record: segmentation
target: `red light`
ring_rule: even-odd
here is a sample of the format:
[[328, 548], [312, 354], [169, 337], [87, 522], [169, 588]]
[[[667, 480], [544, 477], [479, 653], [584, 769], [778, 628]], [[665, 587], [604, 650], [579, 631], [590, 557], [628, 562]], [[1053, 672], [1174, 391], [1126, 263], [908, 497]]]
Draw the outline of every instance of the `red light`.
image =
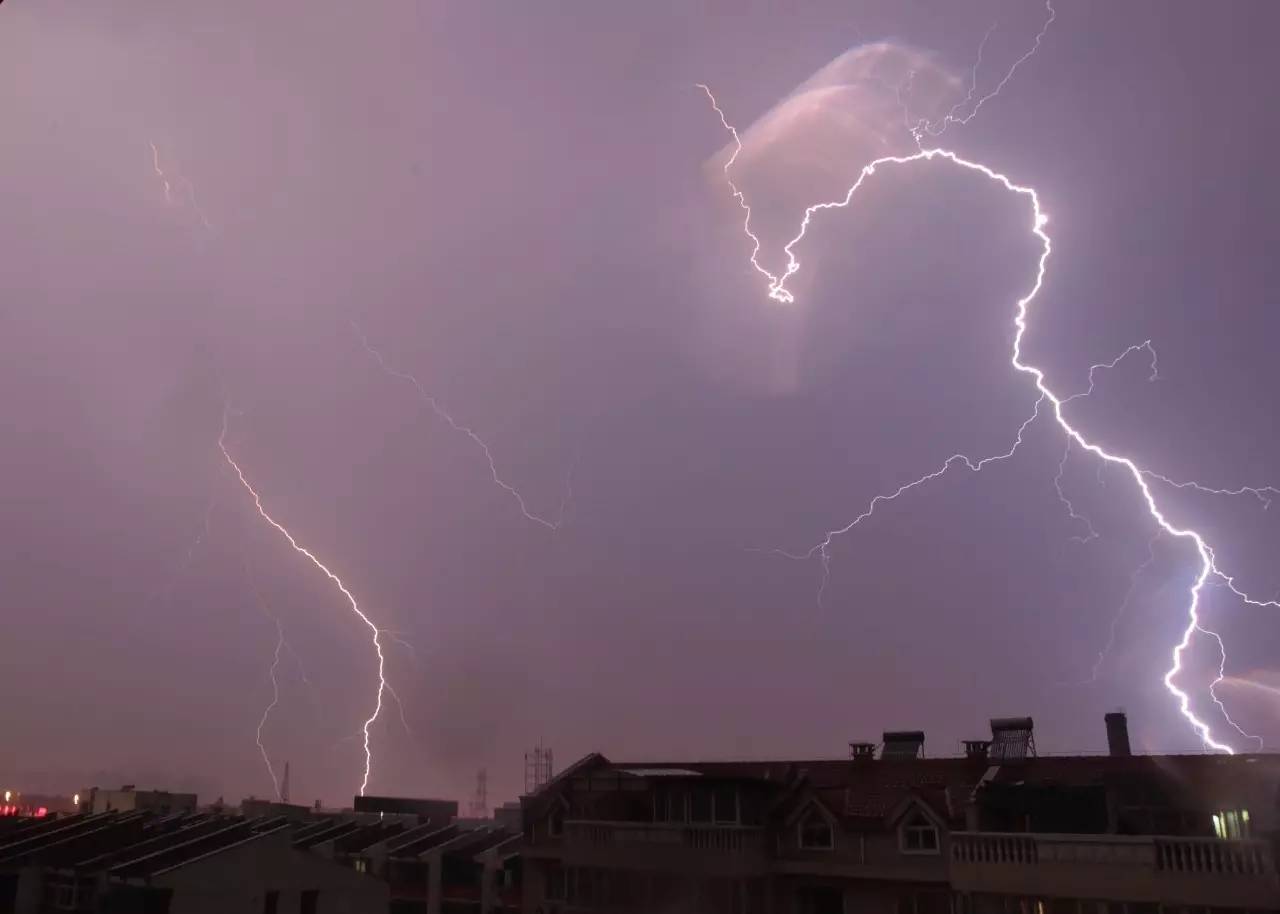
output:
[[47, 816], [48, 811], [46, 807], [41, 806], [37, 808], [35, 813], [35, 817], [40, 818]]

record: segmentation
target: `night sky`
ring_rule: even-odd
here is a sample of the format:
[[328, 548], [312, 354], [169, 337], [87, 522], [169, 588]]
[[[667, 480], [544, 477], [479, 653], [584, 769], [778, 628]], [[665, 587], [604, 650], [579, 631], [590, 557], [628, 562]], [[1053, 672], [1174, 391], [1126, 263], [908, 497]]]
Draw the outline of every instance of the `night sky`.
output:
[[[1059, 480], [1080, 521], [1054, 492], [1066, 439], [1047, 418], [1030, 425], [1016, 455], [975, 475], [960, 468], [887, 504], [832, 546], [826, 588], [820, 560], [792, 560], [887, 493], [961, 454], [1004, 453], [1037, 399], [1031, 380], [1010, 367], [1014, 303], [1033, 283], [1038, 252], [1025, 201], [940, 160], [876, 173], [850, 208], [815, 218], [790, 306], [768, 300], [721, 169], [733, 146], [697, 83], [707, 83], [746, 144], [738, 174], [771, 270], [808, 204], [839, 196], [864, 163], [901, 139], [901, 112], [875, 92], [792, 93], [834, 62], [907, 55], [917, 105], [938, 112], [963, 89], [985, 34], [977, 95], [993, 88], [1044, 25], [1044, 6], [998, 0], [769, 3], [507, 4], [11, 0], [0, 7], [0, 605], [5, 625], [0, 681], [0, 779], [31, 791], [133, 783], [199, 790], [206, 799], [274, 793], [256, 742], [280, 628], [279, 699], [261, 732], [274, 766], [290, 761], [294, 800], [346, 803], [359, 785], [377, 670], [369, 633], [333, 585], [260, 518], [218, 449], [219, 432], [273, 516], [345, 581], [384, 636], [393, 700], [373, 727], [372, 792], [468, 798], [478, 767], [489, 769], [491, 805], [521, 791], [523, 751], [543, 740], [562, 766], [593, 749], [618, 758], [835, 757], [886, 729], [925, 729], [931, 755], [985, 734], [989, 716], [1032, 714], [1042, 753], [1103, 750], [1103, 712], [1126, 708], [1136, 748], [1199, 752], [1201, 744], [1163, 684], [1199, 563], [1192, 545], [1157, 532], [1130, 477], [1074, 450]], [[1064, 395], [1087, 387], [1088, 368], [1150, 338], [1160, 362], [1132, 353], [1069, 410], [1089, 438], [1171, 478], [1223, 488], [1280, 484], [1276, 342], [1279, 259], [1274, 3], [1061, 2], [1040, 49], [978, 116], [935, 142], [1037, 189], [1055, 245], [1023, 349]], [[1245, 732], [1280, 741], [1280, 609], [1253, 607], [1211, 584], [1202, 617], [1228, 648], [1220, 699]], [[1240, 587], [1263, 601], [1280, 591], [1280, 505], [1152, 485], [1172, 521], [1201, 531]], [[1221, 657], [1207, 635], [1193, 639], [1179, 681], [1219, 740], [1249, 750], [1208, 694]], [[490, 447], [497, 473], [551, 529], [494, 480], [483, 451], [366, 351], [359, 334]]]

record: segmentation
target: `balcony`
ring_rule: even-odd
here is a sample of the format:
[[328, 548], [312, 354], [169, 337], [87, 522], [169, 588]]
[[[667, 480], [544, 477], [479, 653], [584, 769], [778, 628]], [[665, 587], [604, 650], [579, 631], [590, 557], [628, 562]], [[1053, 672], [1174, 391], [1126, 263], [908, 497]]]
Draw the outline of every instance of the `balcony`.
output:
[[1280, 889], [1270, 849], [1264, 842], [1155, 836], [1018, 834], [961, 832], [951, 834], [950, 874], [955, 888], [962, 891], [1048, 897], [1155, 902], [1169, 905], [1264, 906], [1272, 903]]
[[763, 829], [743, 826], [573, 820], [565, 822], [564, 861], [576, 865], [684, 871], [724, 875], [739, 875], [754, 871], [765, 865], [765, 838]]

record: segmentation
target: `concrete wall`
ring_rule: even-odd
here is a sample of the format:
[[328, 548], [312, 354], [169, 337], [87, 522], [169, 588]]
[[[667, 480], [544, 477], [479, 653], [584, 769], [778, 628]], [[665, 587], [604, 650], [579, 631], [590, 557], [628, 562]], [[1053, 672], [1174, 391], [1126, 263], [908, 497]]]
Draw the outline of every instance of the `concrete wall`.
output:
[[285, 914], [298, 911], [302, 892], [309, 889], [319, 890], [318, 914], [381, 914], [387, 910], [390, 888], [382, 881], [293, 848], [288, 830], [263, 836], [154, 878], [151, 884], [175, 889], [171, 914], [228, 914], [232, 912], [260, 912], [268, 890], [280, 891], [278, 912]]

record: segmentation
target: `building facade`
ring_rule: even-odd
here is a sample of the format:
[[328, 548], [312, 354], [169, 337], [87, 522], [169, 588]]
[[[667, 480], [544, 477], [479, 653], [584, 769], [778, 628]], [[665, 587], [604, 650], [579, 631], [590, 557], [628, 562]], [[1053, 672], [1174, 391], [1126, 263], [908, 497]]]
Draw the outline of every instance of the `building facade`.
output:
[[1280, 912], [1275, 850], [1280, 839], [1280, 756], [1130, 756], [1122, 719], [1110, 719], [1112, 755], [1036, 758], [1030, 719], [994, 720], [992, 740], [970, 741], [962, 758], [923, 758], [923, 733], [885, 733], [884, 749], [856, 743], [848, 760], [733, 763], [617, 764], [599, 755], [587, 756], [523, 802], [523, 907], [528, 914], [639, 912], [646, 914], [1145, 914], [1161, 912]]

